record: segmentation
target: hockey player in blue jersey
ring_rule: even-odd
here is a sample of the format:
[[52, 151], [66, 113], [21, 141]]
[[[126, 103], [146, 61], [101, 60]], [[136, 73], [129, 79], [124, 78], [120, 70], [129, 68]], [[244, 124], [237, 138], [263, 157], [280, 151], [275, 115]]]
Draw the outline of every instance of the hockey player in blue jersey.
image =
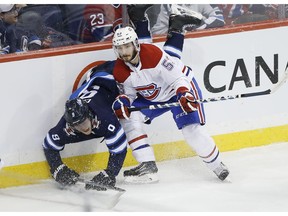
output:
[[[126, 154], [128, 145], [125, 133], [113, 111], [111, 105], [118, 93], [118, 89], [111, 73], [114, 63], [113, 61], [108, 61], [103, 64], [93, 69], [89, 80], [73, 93], [66, 102], [64, 114], [56, 126], [50, 129], [44, 140], [43, 145], [45, 155], [50, 168], [51, 174], [56, 181], [63, 185], [74, 185], [78, 180], [79, 174], [65, 165], [62, 160], [60, 154], [66, 144], [79, 142], [96, 138], [103, 137], [110, 154], [107, 168], [95, 176], [91, 181], [106, 185], [115, 186], [116, 181], [116, 177], [122, 167]], [[93, 185], [86, 185], [86, 189], [93, 188]]]
[[[60, 153], [64, 148], [66, 144], [79, 142], [95, 138], [103, 137], [110, 154], [107, 168], [95, 176], [92, 181], [100, 184], [114, 186], [116, 182], [116, 177], [121, 169], [126, 155], [128, 143], [123, 129], [114, 113], [112, 106], [115, 99], [119, 94], [117, 85], [112, 74], [114, 69], [115, 61], [108, 61], [94, 68], [93, 68], [85, 83], [71, 95], [65, 106], [65, 112], [56, 126], [50, 129], [44, 140], [43, 145], [45, 155], [50, 168], [51, 174], [56, 181], [63, 185], [73, 185], [78, 181], [79, 177], [78, 173], [64, 164], [61, 158]], [[180, 55], [183, 47], [184, 35], [176, 32], [169, 36], [164, 46], [167, 52], [173, 55]], [[137, 33], [141, 42], [151, 42], [151, 37], [148, 26], [148, 22], [141, 20], [141, 16], [133, 18]], [[182, 29], [183, 22], [176, 23], [180, 21], [176, 19], [171, 25], [173, 31], [178, 30], [173, 27], [179, 25]], [[87, 189], [93, 188], [93, 185], [86, 185]], [[158, 171], [154, 161], [154, 171]]]

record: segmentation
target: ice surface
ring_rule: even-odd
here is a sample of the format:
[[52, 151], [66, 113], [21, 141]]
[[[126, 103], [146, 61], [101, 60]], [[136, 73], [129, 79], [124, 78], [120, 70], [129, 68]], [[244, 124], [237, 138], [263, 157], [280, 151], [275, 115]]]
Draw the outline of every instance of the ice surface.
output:
[[[110, 208], [109, 201], [115, 197], [115, 192], [110, 192], [105, 194], [98, 192], [86, 192], [74, 190], [60, 190], [53, 181], [46, 181], [41, 184], [10, 188], [0, 190], [0, 212], [73, 212], [94, 211], [117, 212], [131, 212], [135, 211], [140, 212], [284, 212], [288, 211], [288, 165], [287, 161], [288, 143], [279, 143], [261, 147], [251, 148], [222, 153], [223, 162], [230, 168], [232, 182], [221, 182], [212, 171], [208, 170], [199, 158], [195, 157], [162, 162], [158, 162], [159, 174], [160, 182], [156, 184], [136, 185], [128, 185], [123, 183], [122, 172], [119, 176], [117, 186], [126, 189], [126, 193], [121, 196], [119, 202], [114, 208]], [[88, 176], [91, 177], [96, 173], [89, 173]]]

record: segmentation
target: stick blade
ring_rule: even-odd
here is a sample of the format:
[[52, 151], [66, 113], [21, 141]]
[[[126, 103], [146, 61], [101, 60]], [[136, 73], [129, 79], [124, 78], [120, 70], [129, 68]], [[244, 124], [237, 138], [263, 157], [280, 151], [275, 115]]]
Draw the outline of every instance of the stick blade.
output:
[[83, 203], [83, 207], [85, 207], [85, 211], [90, 212], [88, 211], [93, 211], [93, 208], [98, 209], [100, 208], [105, 209], [111, 209], [115, 207], [119, 202], [121, 197], [125, 192], [125, 190], [121, 188], [120, 187], [121, 190], [116, 189], [106, 188], [103, 190], [91, 190], [93, 189], [87, 190], [85, 188], [85, 183], [81, 182], [77, 182], [75, 185], [67, 187], [63, 187], [62, 189], [66, 190], [75, 194], [80, 198], [81, 197], [82, 197]]
[[288, 68], [287, 66], [282, 77], [279, 82], [275, 85], [275, 87], [271, 89], [271, 93], [273, 93], [277, 91], [285, 82], [286, 84], [286, 82], [288, 78]]

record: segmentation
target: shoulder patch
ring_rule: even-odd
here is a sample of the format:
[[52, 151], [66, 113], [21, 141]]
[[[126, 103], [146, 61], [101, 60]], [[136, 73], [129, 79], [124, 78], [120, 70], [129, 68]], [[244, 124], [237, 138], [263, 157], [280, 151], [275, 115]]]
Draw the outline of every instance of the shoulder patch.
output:
[[131, 72], [130, 68], [126, 65], [125, 64], [122, 60], [118, 59], [117, 58], [113, 71], [113, 75], [116, 81], [120, 83], [122, 83], [129, 77]]
[[142, 62], [142, 68], [140, 69], [154, 68], [157, 66], [161, 58], [162, 58], [163, 52], [160, 48], [152, 44], [142, 44], [140, 45], [141, 49], [140, 54], [141, 64]]

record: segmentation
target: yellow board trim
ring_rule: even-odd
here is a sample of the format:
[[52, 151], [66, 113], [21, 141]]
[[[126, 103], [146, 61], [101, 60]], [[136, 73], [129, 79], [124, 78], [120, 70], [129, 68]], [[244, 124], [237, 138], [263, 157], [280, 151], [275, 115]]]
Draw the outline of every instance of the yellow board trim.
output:
[[[284, 125], [275, 127], [245, 131], [213, 136], [213, 138], [221, 152], [236, 150], [249, 147], [253, 147], [266, 145], [279, 142], [288, 142], [288, 125]], [[48, 165], [46, 161], [38, 162], [14, 166], [4, 167], [0, 172], [0, 188], [5, 188], [13, 186], [17, 186], [37, 183], [42, 180], [51, 178]], [[106, 168], [109, 154], [106, 152], [101, 153], [64, 158], [63, 161], [65, 163], [70, 167], [81, 173], [97, 171]], [[176, 159], [195, 156], [195, 154], [185, 141], [175, 141], [177, 142], [172, 142], [154, 145], [153, 148], [155, 153], [156, 161], [160, 161]], [[132, 155], [131, 149], [129, 149], [124, 163], [124, 167], [130, 166], [138, 164]]]

